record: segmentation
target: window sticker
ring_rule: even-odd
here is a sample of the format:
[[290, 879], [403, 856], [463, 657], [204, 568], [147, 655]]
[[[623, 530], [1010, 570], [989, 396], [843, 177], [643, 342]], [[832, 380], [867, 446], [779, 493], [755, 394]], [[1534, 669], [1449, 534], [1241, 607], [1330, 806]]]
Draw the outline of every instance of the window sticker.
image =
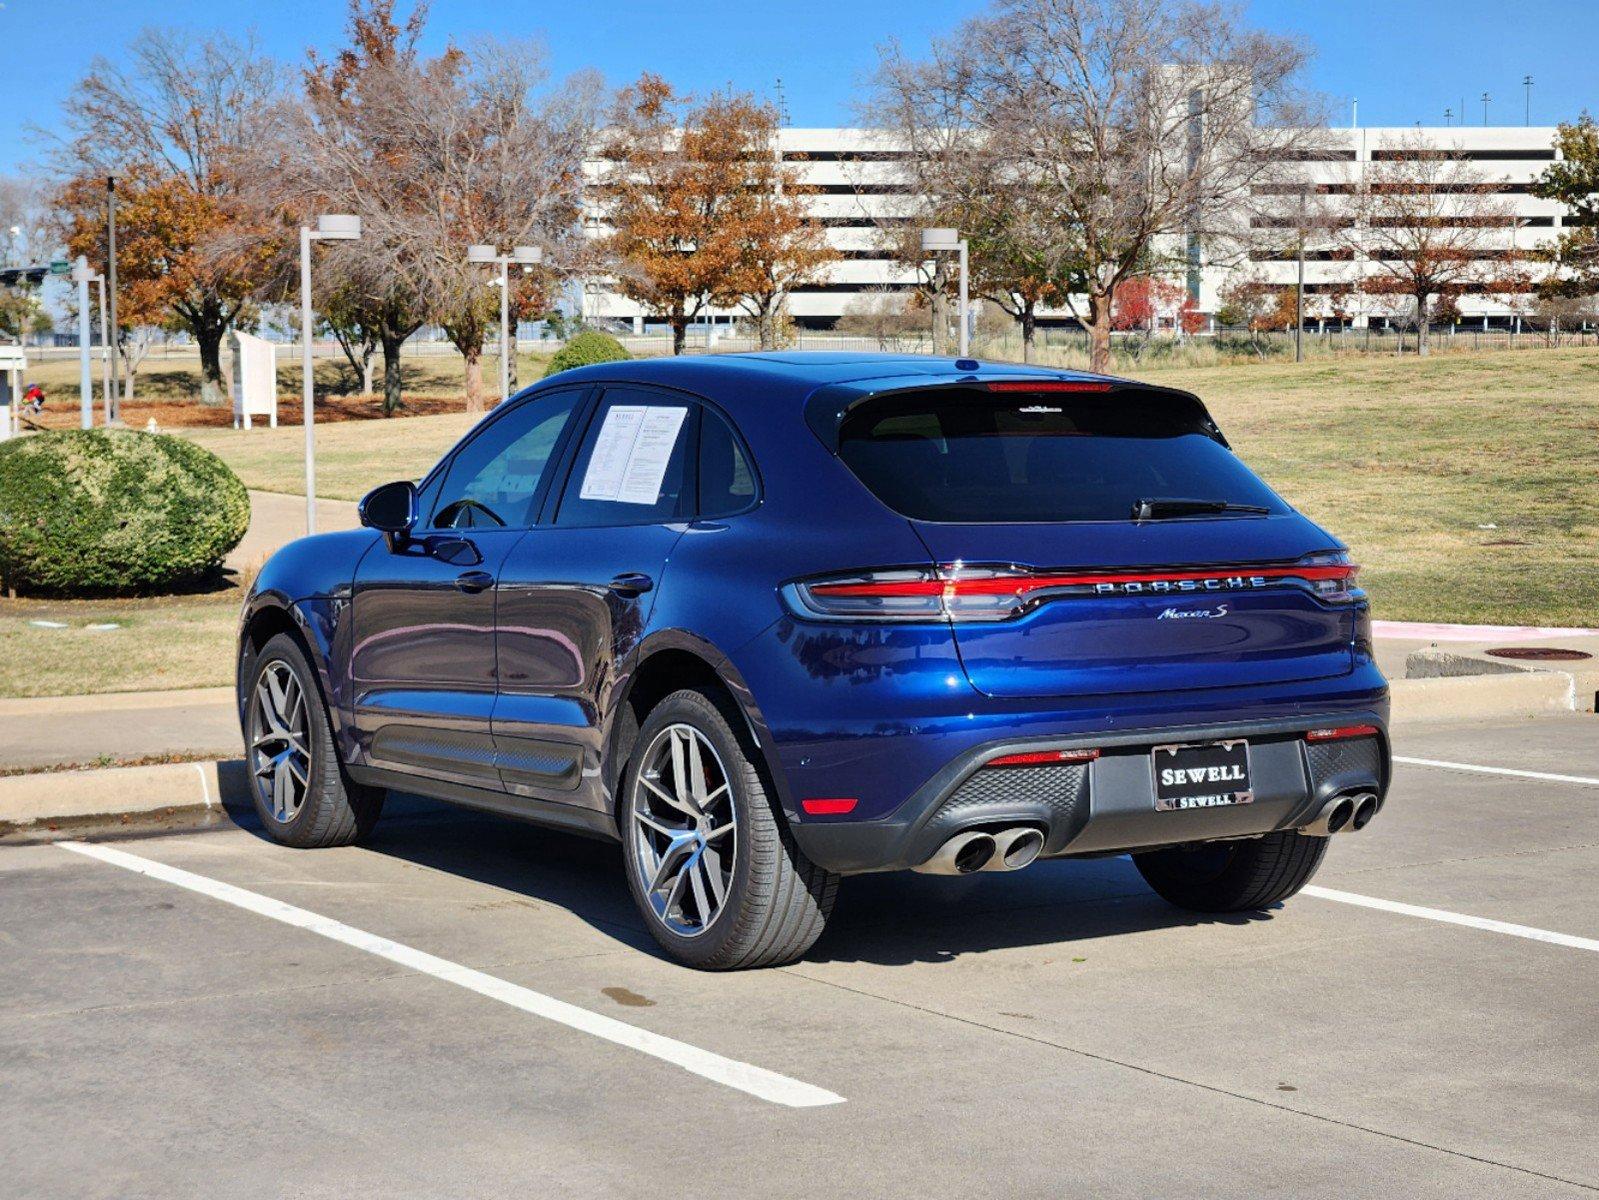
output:
[[633, 405], [616, 405], [607, 411], [579, 491], [580, 499], [651, 505], [659, 503], [661, 487], [688, 408]]

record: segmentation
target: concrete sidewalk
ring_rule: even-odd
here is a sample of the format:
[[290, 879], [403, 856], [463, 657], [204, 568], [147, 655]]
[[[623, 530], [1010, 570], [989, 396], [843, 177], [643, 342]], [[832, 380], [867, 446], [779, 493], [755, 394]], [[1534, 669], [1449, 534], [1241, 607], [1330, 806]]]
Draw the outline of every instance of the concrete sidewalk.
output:
[[[249, 494], [251, 505], [251, 522], [245, 537], [226, 558], [225, 565], [236, 570], [257, 567], [281, 546], [306, 535], [305, 496], [253, 490]], [[359, 523], [356, 503], [348, 501], [321, 499], [317, 503], [318, 532], [327, 532], [356, 528]]]
[[39, 769], [71, 764], [89, 766], [161, 755], [224, 758], [240, 754], [241, 738], [231, 687], [0, 700], [0, 769]]

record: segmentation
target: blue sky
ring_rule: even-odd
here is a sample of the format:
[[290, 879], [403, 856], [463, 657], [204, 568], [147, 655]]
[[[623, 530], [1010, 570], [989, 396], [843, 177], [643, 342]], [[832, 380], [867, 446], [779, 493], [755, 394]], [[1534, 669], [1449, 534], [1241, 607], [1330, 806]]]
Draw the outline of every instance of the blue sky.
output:
[[[435, 0], [429, 27], [432, 44], [481, 33], [544, 37], [556, 72], [596, 66], [612, 84], [626, 82], [648, 67], [693, 90], [731, 84], [766, 93], [782, 78], [792, 122], [800, 126], [847, 123], [857, 82], [873, 68], [876, 46], [895, 36], [914, 49], [984, 6], [967, 0], [769, 0], [732, 4], [634, 3], [525, 5], [509, 0]], [[1480, 93], [1490, 91], [1492, 124], [1522, 123], [1522, 75], [1534, 75], [1533, 122], [1547, 124], [1599, 105], [1599, 77], [1591, 57], [1599, 38], [1599, 4], [1591, 0], [1321, 0], [1253, 0], [1245, 6], [1256, 24], [1305, 37], [1318, 51], [1310, 81], [1334, 99], [1340, 123], [1348, 119], [1347, 97], [1357, 96], [1362, 124], [1442, 124], [1444, 108], [1465, 99], [1473, 123], [1481, 123]], [[27, 122], [50, 126], [60, 100], [98, 52], [115, 59], [118, 47], [146, 24], [254, 31], [264, 47], [282, 58], [300, 59], [306, 47], [337, 45], [346, 10], [341, 0], [282, 0], [262, 6], [184, 0], [5, 0], [0, 7], [0, 45], [6, 48], [8, 86], [0, 110], [0, 173], [14, 172], [38, 153], [20, 131]]]

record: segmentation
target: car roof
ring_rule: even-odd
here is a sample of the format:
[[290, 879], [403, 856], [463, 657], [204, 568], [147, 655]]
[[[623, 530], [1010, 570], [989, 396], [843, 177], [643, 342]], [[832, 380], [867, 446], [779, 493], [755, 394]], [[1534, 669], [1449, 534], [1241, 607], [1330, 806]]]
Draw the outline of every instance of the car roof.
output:
[[562, 382], [628, 382], [655, 383], [699, 392], [716, 401], [735, 399], [735, 393], [746, 393], [751, 384], [764, 385], [763, 398], [770, 400], [772, 391], [801, 400], [822, 386], [904, 378], [906, 387], [929, 383], [1004, 377], [1095, 380], [1109, 377], [1039, 366], [908, 354], [816, 351], [765, 351], [761, 352], [626, 360], [573, 369], [551, 377]]

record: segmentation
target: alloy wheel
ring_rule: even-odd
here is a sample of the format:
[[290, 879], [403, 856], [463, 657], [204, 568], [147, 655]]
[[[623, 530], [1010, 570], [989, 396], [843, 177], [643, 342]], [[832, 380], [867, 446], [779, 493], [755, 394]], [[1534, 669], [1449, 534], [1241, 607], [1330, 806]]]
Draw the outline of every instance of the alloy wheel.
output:
[[642, 888], [655, 915], [666, 928], [682, 938], [704, 934], [722, 912], [732, 885], [737, 833], [730, 779], [716, 750], [702, 733], [688, 724], [674, 724], [660, 730], [641, 756], [633, 800], [633, 836]]
[[308, 730], [309, 715], [304, 689], [286, 662], [276, 660], [266, 665], [257, 682], [252, 702], [250, 765], [258, 795], [274, 820], [285, 825], [294, 819], [306, 799], [311, 769]]

